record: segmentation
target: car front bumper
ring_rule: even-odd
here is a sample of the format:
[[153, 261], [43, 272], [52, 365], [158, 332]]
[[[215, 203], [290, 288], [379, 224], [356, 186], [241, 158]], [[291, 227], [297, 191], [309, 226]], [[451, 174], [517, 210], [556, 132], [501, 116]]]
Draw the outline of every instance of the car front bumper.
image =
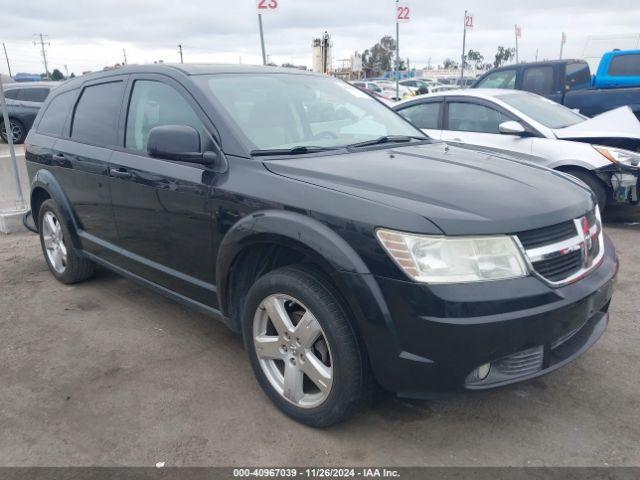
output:
[[[543, 375], [570, 362], [582, 354], [600, 338], [608, 322], [608, 309], [618, 268], [618, 262], [612, 242], [605, 236], [605, 255], [601, 264], [580, 281], [556, 289], [533, 277], [512, 280], [459, 285], [427, 285], [374, 276], [384, 298], [390, 319], [382, 329], [380, 325], [363, 334], [378, 337], [367, 341], [369, 355], [375, 376], [383, 388], [396, 392], [403, 397], [424, 398], [439, 392], [484, 390], [523, 381]], [[483, 379], [473, 378], [473, 373], [479, 366], [491, 364], [488, 376]]]

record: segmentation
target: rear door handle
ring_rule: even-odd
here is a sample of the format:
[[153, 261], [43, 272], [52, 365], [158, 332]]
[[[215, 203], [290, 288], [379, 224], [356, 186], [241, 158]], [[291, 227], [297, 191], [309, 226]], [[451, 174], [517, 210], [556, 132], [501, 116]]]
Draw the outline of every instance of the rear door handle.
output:
[[131, 178], [133, 175], [125, 169], [121, 168], [115, 169], [117, 168], [109, 168], [109, 173], [112, 177], [116, 178], [127, 179]]

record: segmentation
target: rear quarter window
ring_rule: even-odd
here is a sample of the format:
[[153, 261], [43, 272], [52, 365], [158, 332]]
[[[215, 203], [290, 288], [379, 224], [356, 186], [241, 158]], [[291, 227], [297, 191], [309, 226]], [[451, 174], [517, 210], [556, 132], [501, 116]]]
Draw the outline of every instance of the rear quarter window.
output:
[[77, 141], [97, 145], [115, 145], [117, 137], [117, 128], [124, 88], [124, 83], [119, 81], [85, 87], [76, 106], [73, 119], [71, 138]]
[[21, 89], [11, 89], [9, 90], [5, 90], [5, 98], [8, 99], [13, 100], [17, 100], [20, 94]]
[[37, 128], [38, 133], [57, 136], [62, 136], [64, 127], [72, 109], [76, 91], [69, 91], [60, 94], [53, 98], [45, 110]]
[[554, 71], [552, 66], [541, 66], [539, 67], [530, 67], [526, 69], [523, 76], [522, 87], [523, 90], [542, 95], [552, 94], [553, 90]]
[[23, 101], [32, 102], [43, 103], [46, 99], [50, 92], [50, 88], [46, 88], [26, 88], [22, 90], [20, 95], [18, 99]]
[[640, 54], [630, 54], [626, 55], [619, 55], [612, 58], [607, 75], [614, 76], [640, 76]]

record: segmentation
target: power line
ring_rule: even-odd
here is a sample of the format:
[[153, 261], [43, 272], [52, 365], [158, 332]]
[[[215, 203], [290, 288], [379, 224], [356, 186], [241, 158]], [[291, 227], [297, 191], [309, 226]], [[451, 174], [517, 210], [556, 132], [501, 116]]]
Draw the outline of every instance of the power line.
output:
[[9, 75], [10, 78], [12, 75], [9, 59], [7, 52], [7, 50], [4, 42], [2, 43], [6, 59]]
[[[49, 35], [44, 35], [40, 32], [39, 36], [42, 55], [45, 69], [46, 77], [47, 80], [49, 80], [50, 76], [48, 67], [46, 49], [45, 50], [45, 45], [50, 46], [50, 42], [44, 42], [44, 37], [46, 37]], [[34, 46], [38, 44], [34, 41]]]

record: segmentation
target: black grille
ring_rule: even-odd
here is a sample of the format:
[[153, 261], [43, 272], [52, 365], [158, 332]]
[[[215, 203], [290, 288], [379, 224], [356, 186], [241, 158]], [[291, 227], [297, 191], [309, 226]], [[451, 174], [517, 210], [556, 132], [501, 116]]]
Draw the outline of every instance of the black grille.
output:
[[534, 269], [541, 275], [551, 281], [560, 281], [565, 279], [580, 269], [583, 263], [582, 258], [582, 252], [578, 250], [549, 259], [535, 262], [533, 264]]
[[573, 221], [568, 221], [562, 223], [546, 227], [525, 231], [517, 234], [518, 238], [525, 249], [529, 249], [558, 242], [576, 236], [577, 232]]

